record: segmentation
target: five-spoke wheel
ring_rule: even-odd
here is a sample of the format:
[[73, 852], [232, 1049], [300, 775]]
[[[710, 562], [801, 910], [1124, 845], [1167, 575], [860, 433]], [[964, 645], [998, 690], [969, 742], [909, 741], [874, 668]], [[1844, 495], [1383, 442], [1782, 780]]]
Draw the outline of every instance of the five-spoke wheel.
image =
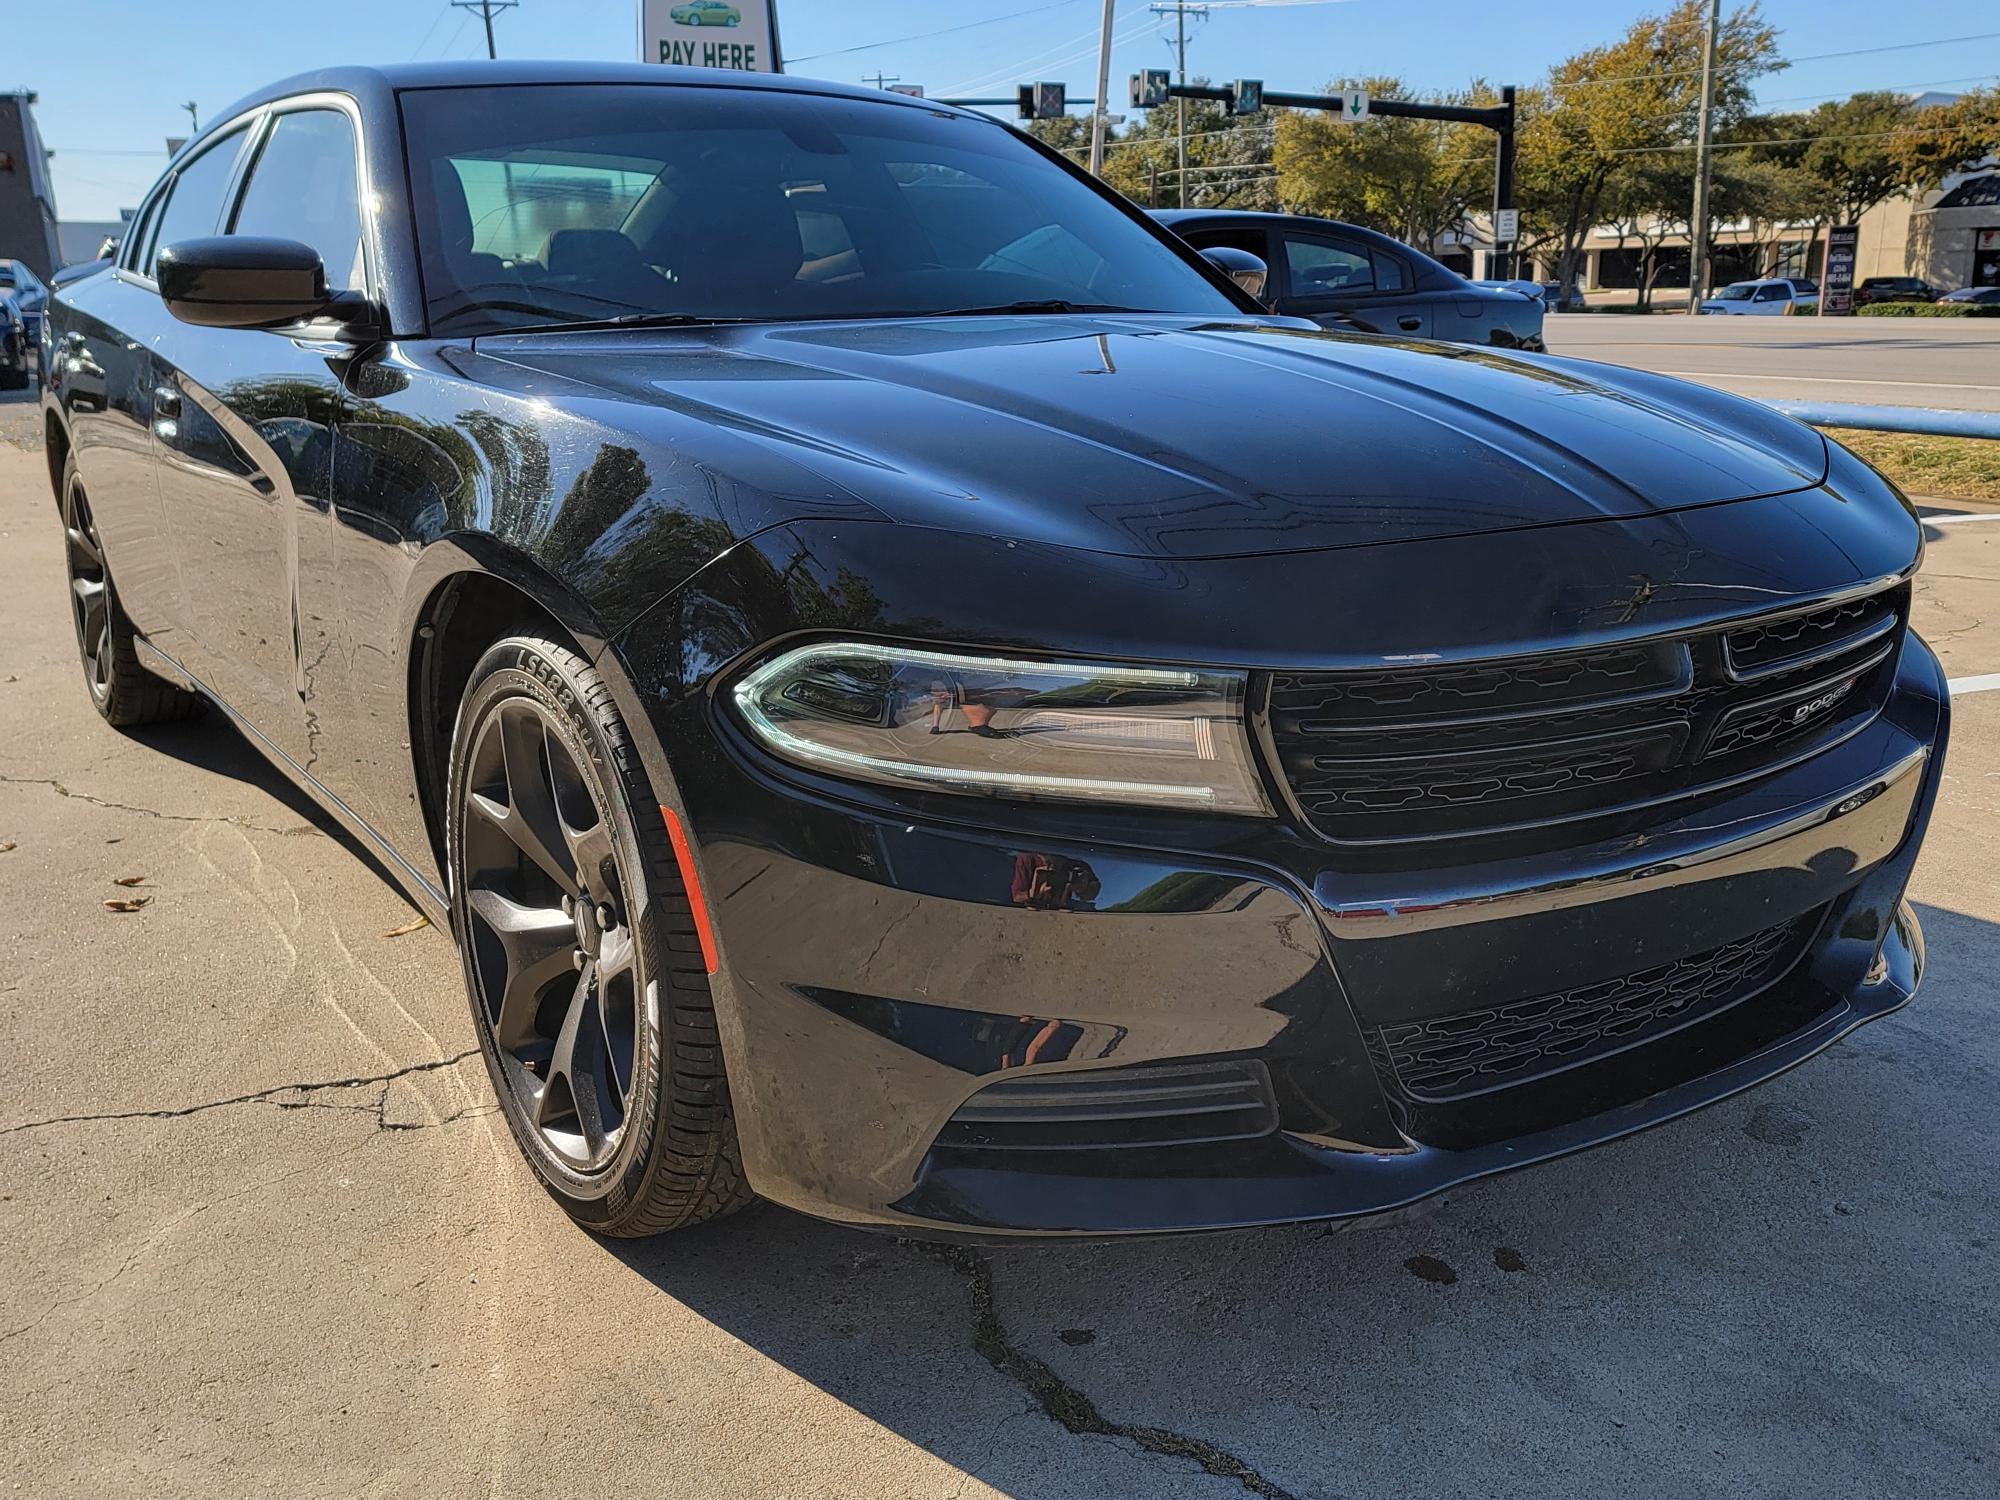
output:
[[648, 1235], [725, 1213], [749, 1199], [740, 1167], [707, 971], [678, 857], [659, 811], [663, 798], [650, 783], [605, 682], [588, 662], [565, 644], [531, 635], [495, 642], [473, 668], [459, 708], [449, 767], [447, 850], [453, 912], [482, 1051], [510, 1129], [542, 1182], [573, 1216], [602, 1233]]
[[603, 1168], [618, 1150], [630, 1106], [641, 1007], [635, 994], [636, 952], [607, 812], [593, 797], [557, 724], [532, 699], [516, 698], [501, 704], [478, 728], [465, 795], [466, 894], [481, 1002], [513, 1094], [549, 1149], [569, 1167], [584, 1174]]

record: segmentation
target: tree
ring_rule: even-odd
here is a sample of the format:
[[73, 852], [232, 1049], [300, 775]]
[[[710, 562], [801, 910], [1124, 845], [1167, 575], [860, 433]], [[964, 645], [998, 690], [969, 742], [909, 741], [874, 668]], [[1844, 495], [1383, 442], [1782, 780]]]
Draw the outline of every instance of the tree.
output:
[[[1383, 117], [1346, 125], [1325, 111], [1286, 111], [1277, 119], [1273, 152], [1279, 200], [1288, 210], [1361, 223], [1423, 248], [1434, 248], [1442, 236], [1461, 225], [1470, 206], [1490, 198], [1495, 170], [1492, 133], [1474, 125]], [[1497, 94], [1482, 83], [1438, 101], [1483, 107], [1497, 102]], [[1400, 78], [1378, 77], [1365, 81], [1372, 98], [1402, 98], [1409, 92]]]
[[[1664, 15], [1640, 18], [1615, 44], [1582, 52], [1557, 65], [1541, 87], [1528, 91], [1520, 103], [1518, 179], [1523, 212], [1541, 239], [1559, 246], [1558, 276], [1565, 286], [1574, 282], [1584, 238], [1601, 218], [1610, 184], [1627, 158], [1643, 153], [1689, 147], [1697, 132], [1707, 7], [1703, 0], [1683, 0]], [[1784, 65], [1776, 56], [1776, 35], [1754, 3], [1729, 15], [1718, 34], [1714, 97], [1715, 120], [1722, 128], [1748, 115], [1754, 78]]]
[[[1275, 111], [1235, 117], [1219, 101], [1187, 101], [1188, 157], [1188, 206], [1276, 210], [1279, 201], [1271, 146]], [[1177, 114], [1171, 107], [1149, 110], [1144, 118], [1106, 148], [1105, 180], [1141, 204], [1171, 206], [1178, 203]]]
[[1938, 188], [1945, 177], [1976, 166], [2000, 150], [2000, 87], [1968, 91], [1950, 103], [1912, 111], [1904, 131], [1889, 143], [1891, 152], [1914, 191]]
[[1914, 175], [1897, 150], [1901, 132], [1909, 128], [1916, 112], [1910, 100], [1891, 92], [1869, 91], [1819, 105], [1809, 111], [1775, 115], [1759, 122], [1773, 142], [1745, 154], [1792, 168], [1801, 189], [1810, 200], [1811, 217], [1815, 222], [1853, 223], [1871, 209], [1910, 188]]

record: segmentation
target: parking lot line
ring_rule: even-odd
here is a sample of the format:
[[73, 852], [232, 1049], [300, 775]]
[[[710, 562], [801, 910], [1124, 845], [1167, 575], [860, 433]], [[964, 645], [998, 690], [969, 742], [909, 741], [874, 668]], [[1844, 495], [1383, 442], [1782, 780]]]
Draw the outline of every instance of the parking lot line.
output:
[[1989, 513], [1968, 513], [1941, 515], [1921, 514], [1920, 518], [1925, 525], [1945, 525], [2000, 521], [2000, 511]]
[[1807, 373], [1789, 374], [1774, 374], [1728, 371], [1657, 370], [1657, 374], [1703, 381], [1725, 380], [1774, 382], [1796, 385], [1823, 385], [1878, 386], [1899, 389], [1923, 388], [1959, 391], [2000, 392], [2000, 386], [1978, 385], [1950, 382], [1932, 382], [1901, 379], [1866, 379], [1846, 377], [1830, 377]]
[[1981, 675], [1952, 679], [1948, 681], [1948, 689], [1951, 696], [1955, 698], [1979, 692], [2000, 689], [2000, 673], [1989, 673]]

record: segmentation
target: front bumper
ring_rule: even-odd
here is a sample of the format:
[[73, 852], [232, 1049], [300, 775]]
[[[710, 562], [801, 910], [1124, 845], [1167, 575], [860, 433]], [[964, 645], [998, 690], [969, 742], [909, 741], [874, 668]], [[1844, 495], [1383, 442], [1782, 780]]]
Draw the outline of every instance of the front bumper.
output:
[[[746, 1171], [758, 1192], [797, 1209], [844, 1222], [932, 1234], [1045, 1235], [1180, 1231], [1387, 1214], [1460, 1183], [1584, 1148], [1676, 1117], [1772, 1077], [1911, 999], [1923, 968], [1922, 937], [1902, 897], [1936, 795], [1949, 718], [1944, 679], [1930, 650], [1910, 635], [1884, 712], [1851, 740], [1634, 838], [1548, 855], [1374, 875], [1332, 867], [1326, 846], [1280, 840], [1254, 857], [1170, 855], [1137, 843], [1014, 837], [884, 815], [778, 778], [753, 757], [722, 751], [683, 783], [696, 824], [722, 958], [717, 997]], [[1801, 943], [1779, 977], [1742, 1002], [1618, 1053], [1456, 1103], [1427, 1102], [1404, 1088], [1381, 1039], [1408, 1022], [1598, 985], [1796, 921]], [[994, 1149], [952, 1124], [974, 1095], [997, 1080], [1044, 1079], [1188, 1060], [1248, 1062], [1269, 1078], [1275, 1127], [1253, 1138], [1074, 1149]]]

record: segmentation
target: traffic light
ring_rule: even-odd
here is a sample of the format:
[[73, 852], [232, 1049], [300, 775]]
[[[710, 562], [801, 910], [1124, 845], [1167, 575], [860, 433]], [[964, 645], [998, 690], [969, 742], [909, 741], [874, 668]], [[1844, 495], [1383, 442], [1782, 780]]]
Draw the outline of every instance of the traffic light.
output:
[[1230, 109], [1231, 115], [1248, 115], [1261, 112], [1263, 105], [1263, 80], [1238, 79], [1233, 82]]
[[1168, 89], [1171, 75], [1166, 69], [1150, 69], [1131, 75], [1130, 80], [1130, 102], [1134, 107], [1148, 108], [1159, 107], [1169, 102]]

